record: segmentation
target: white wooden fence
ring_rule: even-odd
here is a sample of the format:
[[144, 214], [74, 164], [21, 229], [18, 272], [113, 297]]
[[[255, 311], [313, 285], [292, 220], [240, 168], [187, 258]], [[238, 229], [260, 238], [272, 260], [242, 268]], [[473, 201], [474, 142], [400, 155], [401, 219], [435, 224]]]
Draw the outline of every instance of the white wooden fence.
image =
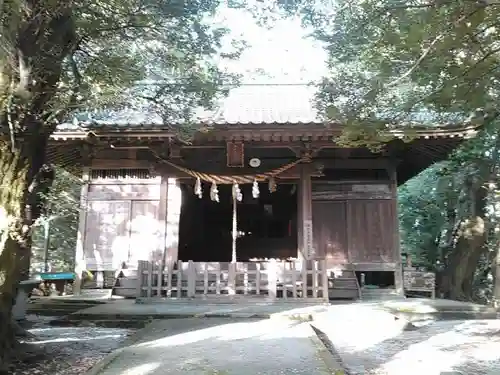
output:
[[328, 283], [325, 261], [279, 261], [271, 260], [263, 262], [228, 263], [220, 262], [184, 262], [178, 261], [173, 267], [166, 267], [146, 261], [139, 261], [138, 267], [137, 298], [187, 298], [216, 296], [216, 297], [240, 295], [245, 296], [259, 296], [271, 299], [317, 299], [328, 300]]

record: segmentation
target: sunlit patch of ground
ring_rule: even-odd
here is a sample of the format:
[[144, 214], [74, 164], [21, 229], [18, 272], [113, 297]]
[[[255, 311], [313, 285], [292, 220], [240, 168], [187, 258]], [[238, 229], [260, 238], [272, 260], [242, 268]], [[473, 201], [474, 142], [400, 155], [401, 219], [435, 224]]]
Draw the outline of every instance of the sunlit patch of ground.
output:
[[217, 318], [189, 318], [185, 319], [159, 320], [153, 322], [141, 333], [139, 341], [120, 352], [118, 356], [101, 371], [100, 375], [216, 375], [332, 375], [331, 367], [322, 359], [320, 353], [321, 348], [312, 339], [314, 335], [308, 323], [278, 319], [272, 320]]
[[350, 342], [346, 340], [333, 343], [342, 358], [344, 363], [351, 371], [353, 375], [379, 374], [398, 375], [449, 375], [453, 374], [476, 375], [489, 375], [500, 374], [500, 321], [494, 320], [478, 320], [460, 321], [437, 321], [413, 331], [404, 331], [395, 336], [359, 349], [363, 341], [375, 342], [371, 336], [376, 332], [367, 330], [363, 333], [357, 333]]
[[36, 336], [28, 341], [34, 350], [43, 349], [43, 356], [37, 356], [36, 361], [31, 361], [27, 363], [17, 363], [11, 375], [79, 375], [84, 373], [111, 352], [119, 347], [128, 336], [133, 333], [133, 330], [117, 328], [105, 328], [93, 326], [65, 327], [52, 327], [49, 323], [54, 317], [41, 317], [29, 316], [30, 332]]

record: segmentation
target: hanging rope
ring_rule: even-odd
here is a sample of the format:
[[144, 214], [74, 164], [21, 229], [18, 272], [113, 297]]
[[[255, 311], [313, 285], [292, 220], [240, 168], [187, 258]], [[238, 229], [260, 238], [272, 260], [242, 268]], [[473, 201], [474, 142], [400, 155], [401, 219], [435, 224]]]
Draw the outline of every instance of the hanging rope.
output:
[[152, 150], [155, 155], [160, 161], [177, 169], [193, 177], [198, 181], [203, 181], [215, 184], [243, 184], [252, 183], [255, 181], [262, 182], [268, 180], [274, 180], [275, 177], [284, 172], [305, 161], [310, 161], [310, 157], [304, 157], [282, 166], [266, 173], [250, 175], [221, 175], [202, 173], [183, 167], [164, 159], [160, 157]]
[[259, 197], [260, 193], [258, 184], [257, 180], [254, 180], [252, 187], [252, 195], [255, 199]]

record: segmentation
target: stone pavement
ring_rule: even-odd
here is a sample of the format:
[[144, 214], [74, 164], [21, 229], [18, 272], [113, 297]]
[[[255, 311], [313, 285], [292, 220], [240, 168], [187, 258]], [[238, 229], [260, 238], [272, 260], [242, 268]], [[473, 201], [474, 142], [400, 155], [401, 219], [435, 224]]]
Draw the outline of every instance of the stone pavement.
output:
[[[478, 314], [491, 319], [497, 316], [496, 312], [484, 306], [444, 300], [411, 299], [404, 301], [362, 302], [330, 305], [295, 303], [249, 302], [216, 303], [205, 301], [171, 301], [167, 303], [137, 304], [132, 301], [114, 301], [72, 314], [77, 319], [140, 319], [182, 318], [155, 322], [142, 332], [141, 343], [123, 349], [105, 370], [91, 375], [177, 374], [213, 375], [304, 374], [314, 375], [328, 372], [320, 358], [329, 358], [330, 365], [334, 356], [324, 356], [325, 348], [320, 345], [310, 329], [310, 323], [333, 347], [338, 363], [329, 367], [338, 368], [341, 364], [353, 375], [383, 374], [430, 375], [487, 375], [500, 374], [500, 355], [490, 353], [500, 353], [500, 324], [498, 320], [468, 320], [436, 321], [436, 319], [454, 319], [461, 314], [470, 319]], [[415, 330], [407, 321], [424, 327]], [[278, 317], [287, 319], [263, 319]]]
[[183, 375], [332, 375], [336, 370], [331, 361], [325, 360], [322, 348], [308, 323], [279, 320], [236, 320], [228, 318], [190, 318], [186, 319], [157, 320], [142, 331], [139, 341], [113, 354], [108, 363], [100, 368], [96, 368], [89, 374], [96, 375], [166, 375], [170, 374]]
[[160, 319], [171, 318], [210, 317], [268, 318], [281, 317], [296, 319], [313, 320], [316, 315], [321, 315], [328, 311], [334, 311], [345, 306], [355, 306], [354, 311], [359, 307], [386, 311], [411, 321], [426, 319], [494, 319], [498, 316], [496, 311], [488, 307], [470, 303], [438, 299], [416, 299], [339, 303], [329, 305], [320, 303], [269, 301], [263, 299], [253, 300], [228, 301], [194, 300], [172, 300], [159, 303], [137, 303], [133, 300], [109, 300], [105, 303], [70, 314], [70, 319], [147, 319], [151, 318]]
[[328, 304], [310, 304], [302, 302], [271, 302], [262, 300], [252, 301], [242, 301], [231, 303], [220, 303], [198, 300], [170, 301], [162, 303], [136, 303], [132, 300], [114, 300], [107, 303], [85, 309], [69, 315], [69, 319], [138, 319], [151, 318], [158, 319], [204, 317], [262, 318], [266, 318], [282, 316], [290, 318], [312, 319], [312, 315], [327, 310]]

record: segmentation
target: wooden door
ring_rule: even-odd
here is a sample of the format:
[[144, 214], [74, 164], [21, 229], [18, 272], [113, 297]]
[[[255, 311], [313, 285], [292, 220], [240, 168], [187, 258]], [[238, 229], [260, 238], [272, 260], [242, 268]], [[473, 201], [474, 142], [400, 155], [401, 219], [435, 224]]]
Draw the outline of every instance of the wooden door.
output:
[[315, 249], [318, 257], [327, 259], [328, 267], [338, 264], [344, 264], [349, 262], [348, 255], [346, 225], [346, 201], [313, 201], [312, 213], [313, 215], [313, 240]]
[[121, 261], [127, 259], [129, 248], [129, 234], [128, 225], [130, 214], [130, 201], [91, 201], [88, 205], [84, 249], [84, 255], [88, 269], [97, 270], [114, 270], [119, 267]]
[[375, 199], [362, 199], [358, 200], [349, 200], [347, 206], [347, 218], [349, 257], [353, 263], [378, 263], [395, 262], [395, 231], [397, 230], [395, 217], [396, 209], [394, 200], [386, 199], [377, 200]]
[[161, 261], [163, 256], [163, 251], [162, 240], [164, 231], [162, 227], [164, 223], [160, 221], [159, 212], [159, 206], [160, 202], [156, 200], [131, 201], [130, 233], [129, 250], [127, 258], [128, 263], [135, 266], [139, 260], [156, 261]]

